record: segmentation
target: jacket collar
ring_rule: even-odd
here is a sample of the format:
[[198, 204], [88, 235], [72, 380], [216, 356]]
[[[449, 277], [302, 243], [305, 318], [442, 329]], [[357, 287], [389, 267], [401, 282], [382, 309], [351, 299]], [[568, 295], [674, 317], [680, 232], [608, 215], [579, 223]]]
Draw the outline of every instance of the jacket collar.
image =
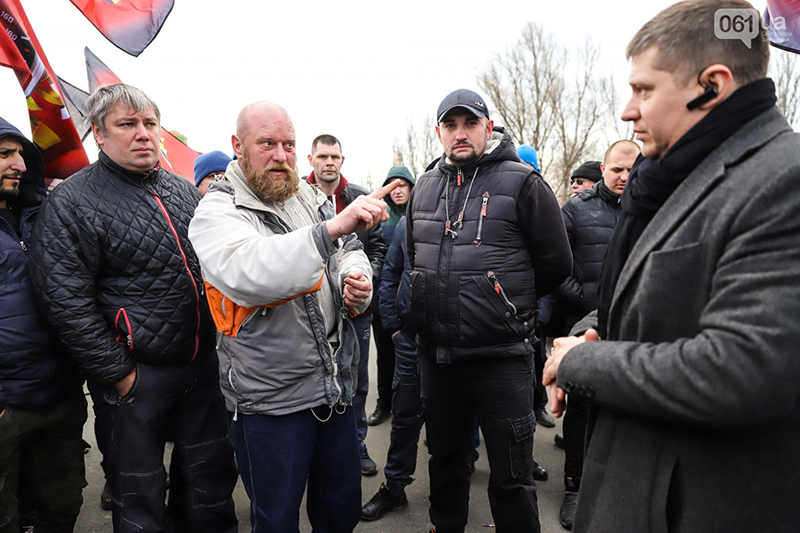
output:
[[725, 168], [748, 156], [751, 152], [760, 148], [782, 133], [792, 130], [776, 106], [751, 121], [713, 151], [694, 169], [672, 194], [654, 216], [633, 248], [624, 266], [614, 292], [610, 309], [608, 324], [614, 324], [615, 315], [619, 313], [620, 298], [649, 254], [667, 238], [673, 231], [710, 193], [725, 178]]
[[143, 172], [139, 171], [132, 171], [124, 168], [115, 162], [101, 150], [98, 156], [98, 163], [105, 168], [110, 174], [115, 175], [125, 180], [139, 185], [143, 180], [148, 179], [152, 183], [158, 179], [159, 170], [161, 170], [160, 161], [156, 161], [155, 165], [152, 169]]

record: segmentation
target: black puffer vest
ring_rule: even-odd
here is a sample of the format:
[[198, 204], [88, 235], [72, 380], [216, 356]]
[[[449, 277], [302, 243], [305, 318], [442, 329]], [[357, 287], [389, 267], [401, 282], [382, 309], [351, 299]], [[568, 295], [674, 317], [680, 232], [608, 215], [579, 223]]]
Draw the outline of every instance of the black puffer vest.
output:
[[532, 353], [537, 311], [537, 291], [549, 291], [571, 272], [571, 256], [558, 205], [552, 191], [533, 168], [520, 162], [510, 137], [500, 128], [496, 128], [487, 151], [474, 165], [460, 169], [442, 160], [435, 168], [421, 177], [413, 190], [408, 209], [407, 236], [409, 260], [413, 270], [411, 277], [411, 305], [421, 354], [436, 357], [437, 361], [445, 363], [464, 358], [518, 356]]

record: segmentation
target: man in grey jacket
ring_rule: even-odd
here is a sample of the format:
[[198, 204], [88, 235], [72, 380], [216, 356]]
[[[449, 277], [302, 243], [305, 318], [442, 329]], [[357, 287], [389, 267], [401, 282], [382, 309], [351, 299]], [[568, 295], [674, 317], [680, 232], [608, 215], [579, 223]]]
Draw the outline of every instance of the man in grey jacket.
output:
[[372, 227], [387, 219], [386, 204], [379, 200], [397, 185], [390, 185], [370, 195], [358, 196], [335, 217], [331, 204], [319, 190], [297, 177], [295, 133], [292, 121], [285, 109], [267, 101], [247, 105], [240, 113], [232, 143], [238, 160], [229, 164], [224, 179], [212, 185], [190, 224], [189, 234], [202, 267], [208, 298], [217, 328], [222, 392], [233, 415], [233, 439], [242, 479], [251, 501], [251, 524], [254, 532], [297, 530], [301, 500], [308, 484], [308, 515], [314, 529], [335, 532], [352, 531], [361, 516], [360, 461], [352, 403], [358, 367], [357, 341], [350, 316], [361, 314], [370, 305], [372, 269], [354, 232]]
[[582, 336], [557, 339], [545, 369], [544, 383], [550, 383], [554, 414], [562, 412], [564, 393], [590, 399], [589, 436], [574, 531], [799, 531], [800, 516], [794, 507], [800, 495], [800, 358], [797, 353], [800, 324], [800, 200], [796, 185], [800, 179], [800, 140], [777, 109], [774, 83], [766, 77], [770, 47], [759, 36], [722, 40], [715, 35], [715, 22], [725, 16], [750, 17], [755, 29], [761, 24], [759, 13], [743, 0], [691, 0], [670, 6], [641, 28], [629, 45], [631, 97], [621, 118], [631, 121], [646, 158], [633, 168], [622, 198], [623, 209], [604, 261], [597, 315], [581, 321], [572, 331]]

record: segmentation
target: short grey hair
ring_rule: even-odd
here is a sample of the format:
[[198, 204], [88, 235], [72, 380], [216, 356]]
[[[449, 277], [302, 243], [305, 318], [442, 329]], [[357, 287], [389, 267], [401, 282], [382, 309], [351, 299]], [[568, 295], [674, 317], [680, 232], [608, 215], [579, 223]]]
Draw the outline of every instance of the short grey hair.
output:
[[152, 108], [159, 123], [161, 118], [159, 109], [155, 102], [142, 91], [136, 87], [122, 83], [101, 86], [93, 92], [86, 101], [90, 123], [98, 127], [104, 137], [109, 135], [104, 122], [107, 115], [111, 113], [117, 103], [121, 103], [129, 109], [133, 109], [137, 113]]

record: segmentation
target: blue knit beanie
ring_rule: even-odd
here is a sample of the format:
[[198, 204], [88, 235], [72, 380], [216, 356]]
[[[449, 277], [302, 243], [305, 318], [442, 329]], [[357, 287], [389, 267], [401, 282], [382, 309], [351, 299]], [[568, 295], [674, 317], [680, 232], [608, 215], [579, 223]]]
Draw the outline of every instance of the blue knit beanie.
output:
[[199, 185], [203, 178], [214, 172], [225, 172], [229, 162], [233, 159], [221, 151], [213, 151], [208, 153], [200, 155], [195, 159], [194, 168], [194, 179], [196, 187]]
[[536, 150], [531, 146], [526, 144], [522, 144], [517, 148], [517, 152], [520, 159], [534, 167], [537, 172], [541, 172], [540, 171], [538, 160], [538, 156]]

